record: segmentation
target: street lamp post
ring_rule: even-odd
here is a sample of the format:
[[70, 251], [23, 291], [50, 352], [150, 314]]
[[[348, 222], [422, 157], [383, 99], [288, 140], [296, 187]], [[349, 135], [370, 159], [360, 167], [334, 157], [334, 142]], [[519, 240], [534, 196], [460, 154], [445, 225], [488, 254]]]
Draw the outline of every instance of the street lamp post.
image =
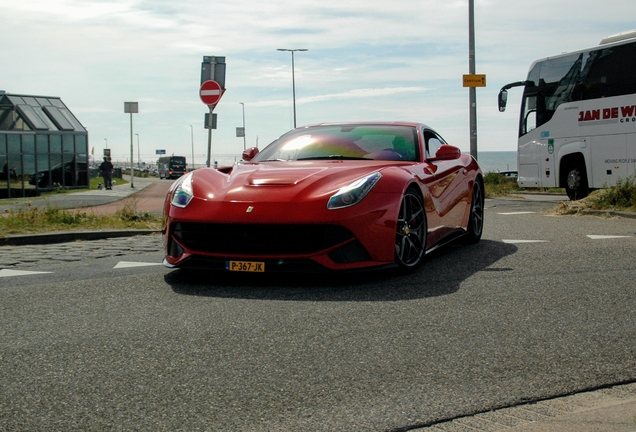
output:
[[192, 155], [191, 164], [192, 162], [192, 167], [191, 171], [194, 170], [194, 149], [193, 132], [193, 126], [191, 125], [189, 125], [191, 129], [191, 139]]
[[141, 168], [140, 152], [139, 135], [140, 134], [135, 134], [137, 138], [138, 150], [138, 168]]
[[295, 129], [297, 125], [296, 122], [296, 106], [295, 85], [295, 81], [294, 52], [301, 51], [308, 51], [308, 49], [276, 49], [279, 51], [284, 51], [291, 52], [292, 72], [292, 77], [293, 99], [293, 111], [294, 127]]
[[[478, 155], [477, 132], [477, 114], [476, 87], [469, 87], [469, 107], [470, 153], [477, 161]], [[475, 61], [475, 37], [474, 14], [474, 0], [469, 0], [469, 74], [475, 74], [476, 70]]]
[[244, 150], [246, 150], [246, 139], [245, 120], [245, 109], [243, 101], [238, 103], [242, 105], [242, 110], [243, 126], [243, 130], [244, 146]]

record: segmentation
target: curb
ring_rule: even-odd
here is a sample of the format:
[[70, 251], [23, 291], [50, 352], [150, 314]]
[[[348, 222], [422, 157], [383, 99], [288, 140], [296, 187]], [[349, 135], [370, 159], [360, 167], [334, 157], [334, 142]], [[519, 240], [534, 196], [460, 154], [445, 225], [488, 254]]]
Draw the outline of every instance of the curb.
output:
[[85, 241], [107, 239], [107, 238], [128, 237], [142, 235], [158, 234], [162, 230], [154, 230], [148, 229], [146, 230], [126, 230], [104, 231], [73, 231], [24, 235], [9, 236], [0, 238], [0, 246], [16, 246], [42, 244], [49, 244], [79, 241], [83, 240]]

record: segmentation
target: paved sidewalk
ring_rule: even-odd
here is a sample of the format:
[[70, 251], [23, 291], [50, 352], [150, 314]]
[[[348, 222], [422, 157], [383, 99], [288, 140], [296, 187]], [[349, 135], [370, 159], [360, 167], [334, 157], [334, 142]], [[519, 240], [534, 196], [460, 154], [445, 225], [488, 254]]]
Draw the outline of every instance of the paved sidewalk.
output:
[[[14, 212], [27, 210], [31, 208], [44, 208], [51, 207], [103, 214], [113, 214], [129, 206], [137, 213], [147, 212], [157, 216], [162, 216], [164, 200], [168, 190], [173, 182], [168, 180], [161, 180], [154, 178], [135, 178], [134, 184], [135, 188], [131, 188], [130, 184], [115, 185], [112, 190], [90, 190], [81, 192], [53, 195], [46, 197], [24, 198], [12, 200], [8, 203], [0, 203], [0, 216], [8, 211]], [[0, 245], [15, 245], [46, 244], [68, 242], [79, 240], [93, 240], [155, 233], [155, 230], [108, 230], [78, 231], [68, 231], [27, 235], [11, 235], [4, 237], [0, 237]]]
[[[135, 204], [139, 206], [139, 211], [147, 211], [153, 213], [161, 213], [163, 200], [170, 186], [174, 182], [167, 180], [160, 180], [156, 178], [134, 178], [134, 188], [127, 184], [116, 184], [112, 190], [89, 190], [73, 193], [55, 194], [44, 197], [21, 198], [6, 200], [0, 200], [0, 213], [4, 214], [8, 211], [14, 212], [31, 208], [45, 208], [50, 207], [67, 209], [84, 208], [91, 208], [95, 211], [104, 214], [112, 211], [113, 213], [122, 208], [127, 204]], [[135, 196], [133, 200], [127, 198]]]
[[460, 432], [488, 431], [493, 432], [505, 431], [520, 432], [636, 432], [636, 382], [631, 384], [619, 385], [598, 390], [580, 393], [501, 409], [440, 423], [430, 426], [410, 430], [437, 432], [447, 431]]

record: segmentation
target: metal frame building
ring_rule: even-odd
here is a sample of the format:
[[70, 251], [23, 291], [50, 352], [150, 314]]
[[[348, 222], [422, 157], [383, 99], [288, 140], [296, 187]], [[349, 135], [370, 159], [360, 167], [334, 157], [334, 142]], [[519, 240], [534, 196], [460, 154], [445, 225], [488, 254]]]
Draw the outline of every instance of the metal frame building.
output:
[[3, 168], [0, 172], [0, 198], [36, 196], [42, 191], [48, 191], [57, 188], [85, 188], [89, 187], [88, 158], [88, 133], [86, 129], [58, 97], [37, 96], [10, 94], [0, 90], [0, 164]]

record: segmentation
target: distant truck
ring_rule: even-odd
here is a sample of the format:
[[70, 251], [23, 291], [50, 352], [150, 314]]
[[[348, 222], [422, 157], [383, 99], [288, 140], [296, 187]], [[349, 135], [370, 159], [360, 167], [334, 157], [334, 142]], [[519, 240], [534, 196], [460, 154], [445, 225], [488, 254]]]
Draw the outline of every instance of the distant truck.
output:
[[158, 159], [157, 164], [157, 168], [158, 174], [160, 179], [166, 178], [167, 179], [175, 179], [180, 177], [187, 172], [186, 158], [183, 156], [163, 156]]

